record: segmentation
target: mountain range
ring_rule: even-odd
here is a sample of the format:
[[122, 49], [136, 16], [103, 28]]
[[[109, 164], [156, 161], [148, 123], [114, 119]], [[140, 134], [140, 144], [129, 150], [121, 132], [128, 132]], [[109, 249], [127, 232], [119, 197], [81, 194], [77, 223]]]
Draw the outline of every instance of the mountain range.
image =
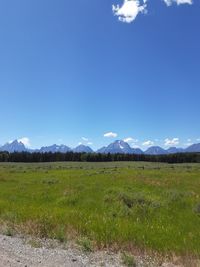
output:
[[30, 153], [36, 152], [45, 153], [50, 152], [54, 153], [56, 152], [65, 153], [69, 152], [84, 153], [82, 152], [89, 153], [100, 153], [105, 154], [109, 153], [114, 154], [118, 153], [127, 154], [137, 154], [158, 155], [171, 154], [188, 152], [189, 153], [196, 152], [200, 152], [200, 143], [196, 144], [194, 144], [184, 149], [183, 148], [179, 148], [173, 147], [166, 149], [164, 149], [158, 146], [154, 146], [150, 147], [145, 151], [140, 150], [142, 149], [136, 148], [131, 148], [130, 145], [122, 140], [117, 140], [107, 146], [101, 148], [96, 151], [94, 151], [88, 146], [86, 146], [82, 144], [78, 146], [75, 148], [71, 148], [65, 145], [57, 145], [55, 144], [51, 146], [44, 146], [39, 149], [30, 149], [26, 147], [23, 143], [17, 140], [14, 141], [6, 144], [2, 146], [0, 146], [0, 151], [6, 151], [10, 153], [15, 152], [32, 152]]

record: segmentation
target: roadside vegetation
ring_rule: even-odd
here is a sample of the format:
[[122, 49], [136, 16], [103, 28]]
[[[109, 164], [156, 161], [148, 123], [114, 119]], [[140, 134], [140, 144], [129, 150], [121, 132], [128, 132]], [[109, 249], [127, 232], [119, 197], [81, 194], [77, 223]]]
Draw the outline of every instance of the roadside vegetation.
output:
[[[17, 233], [29, 234], [35, 237], [55, 238], [62, 242], [69, 240], [75, 240], [86, 251], [91, 251], [95, 249], [110, 248], [123, 251], [151, 251], [163, 254], [169, 254], [200, 256], [200, 164], [178, 164], [172, 165], [163, 163], [133, 162], [113, 162], [105, 163], [70, 162], [66, 163], [34, 163], [30, 164], [12, 163], [0, 163], [0, 212], [1, 232], [10, 235]], [[134, 259], [128, 254], [123, 254], [123, 259], [127, 266], [134, 266]]]

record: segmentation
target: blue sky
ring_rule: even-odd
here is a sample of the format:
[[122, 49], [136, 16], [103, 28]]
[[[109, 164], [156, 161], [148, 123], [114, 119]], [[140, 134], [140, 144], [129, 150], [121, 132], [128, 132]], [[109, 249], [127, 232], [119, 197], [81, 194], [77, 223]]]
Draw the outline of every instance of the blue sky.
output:
[[[74, 1], [58, 0], [0, 0], [0, 101], [1, 105], [0, 120], [0, 144], [13, 139], [26, 137], [26, 143], [30, 143], [32, 147], [38, 147], [55, 143], [64, 143], [70, 146], [76, 146], [79, 142], [88, 143], [94, 148], [98, 148], [115, 140], [129, 138], [130, 145], [144, 148], [151, 144], [166, 146], [176, 145], [181, 146], [199, 141], [200, 135], [200, 102], [200, 1], [182, 0], [154, 0], [142, 1], [130, 0], [131, 4], [120, 0], [78, 0]], [[104, 133], [114, 133], [105, 138]]]

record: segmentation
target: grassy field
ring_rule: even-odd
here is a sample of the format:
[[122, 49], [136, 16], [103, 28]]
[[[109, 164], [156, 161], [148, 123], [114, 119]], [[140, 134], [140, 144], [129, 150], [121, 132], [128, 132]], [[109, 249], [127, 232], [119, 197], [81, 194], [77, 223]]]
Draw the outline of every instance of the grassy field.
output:
[[0, 214], [1, 228], [9, 234], [17, 231], [41, 237], [57, 238], [61, 241], [76, 239], [83, 243], [86, 249], [91, 249], [91, 244], [98, 248], [109, 247], [123, 249], [136, 249], [155, 251], [162, 253], [173, 253], [187, 255], [200, 255], [200, 164], [168, 165], [169, 164], [123, 162], [103, 163], [72, 163], [17, 164], [11, 163], [0, 164]]

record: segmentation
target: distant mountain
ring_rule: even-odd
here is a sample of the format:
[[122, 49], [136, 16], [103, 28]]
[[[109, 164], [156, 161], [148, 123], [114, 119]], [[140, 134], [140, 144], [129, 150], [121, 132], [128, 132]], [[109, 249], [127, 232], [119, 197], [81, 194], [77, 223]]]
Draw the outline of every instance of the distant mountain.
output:
[[137, 148], [132, 148], [132, 152], [133, 154], [137, 154], [140, 155], [145, 153], [141, 150], [142, 149]]
[[69, 146], [63, 145], [57, 145], [55, 144], [51, 146], [41, 147], [42, 148], [38, 150], [38, 152], [45, 153], [51, 152], [54, 153], [56, 152], [65, 153], [72, 151], [71, 148], [67, 147]]
[[189, 153], [196, 152], [200, 152], [200, 143], [196, 144], [194, 144], [185, 149], [184, 152], [191, 152]]
[[153, 146], [149, 148], [145, 151], [145, 154], [150, 155], [160, 155], [167, 154], [166, 150], [165, 150], [162, 148], [158, 146]]
[[142, 154], [144, 153], [141, 149], [137, 148], [131, 148], [129, 144], [128, 143], [123, 141], [124, 140], [118, 140], [110, 144], [106, 147], [105, 146], [96, 151], [97, 153], [108, 154], [106, 153], [115, 154], [119, 153], [128, 154]]
[[[167, 149], [166, 150], [158, 146], [155, 146], [149, 147], [144, 153], [141, 149], [137, 148], [131, 148], [130, 145], [122, 140], [116, 140], [116, 141], [110, 144], [106, 147], [106, 146], [99, 149], [96, 152], [97, 153], [108, 154], [106, 153], [115, 154], [119, 153], [124, 154], [136, 154], [141, 155], [139, 154], [158, 155], [171, 154], [188, 152], [193, 153], [199, 152], [200, 154], [200, 143], [196, 144], [194, 144], [185, 149], [181, 148], [171, 147]], [[84, 152], [87, 153], [91, 153], [95, 152], [89, 147], [90, 146], [80, 145], [73, 149], [65, 145], [56, 145], [56, 144], [49, 146], [44, 146], [39, 149], [29, 149], [25, 147], [25, 145], [17, 140], [14, 141], [6, 144], [2, 146], [0, 146], [0, 151], [7, 151], [11, 153], [14, 152], [31, 152], [29, 153], [37, 152], [46, 153], [50, 152], [54, 153], [56, 152], [65, 153], [73, 151], [74, 152], [80, 153]]]
[[170, 148], [166, 150], [167, 154], [171, 154], [180, 153], [184, 152], [184, 149], [182, 148], [170, 147]]
[[73, 149], [73, 152], [80, 153], [84, 153], [82, 152], [88, 153], [92, 153], [93, 151], [89, 146], [81, 145], [77, 146], [77, 147]]
[[96, 153], [98, 153], [105, 154], [106, 152], [105, 153], [107, 146], [106, 148], [105, 146], [101, 148], [96, 151]]
[[19, 140], [16, 140], [10, 143], [7, 143], [1, 147], [0, 146], [0, 151], [6, 151], [10, 153], [17, 152], [19, 152], [28, 151], [28, 150], [24, 145], [23, 143], [18, 141]]
[[118, 140], [114, 142], [109, 145], [105, 148], [103, 153], [108, 153], [115, 154], [119, 153], [126, 154], [131, 154], [133, 153], [131, 148], [128, 143], [127, 143], [122, 140]]

